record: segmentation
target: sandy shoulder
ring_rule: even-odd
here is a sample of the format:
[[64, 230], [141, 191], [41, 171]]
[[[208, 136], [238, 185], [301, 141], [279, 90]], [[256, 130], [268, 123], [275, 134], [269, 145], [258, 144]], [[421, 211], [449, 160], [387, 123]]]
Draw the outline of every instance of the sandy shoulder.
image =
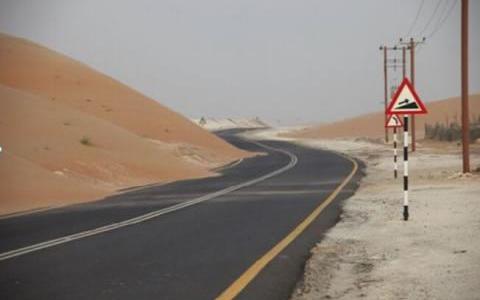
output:
[[[307, 262], [304, 277], [292, 295], [293, 299], [480, 299], [480, 239], [478, 235], [480, 228], [480, 174], [469, 177], [459, 176], [458, 171], [461, 165], [458, 147], [437, 151], [424, 146], [410, 158], [411, 195], [410, 199], [411, 219], [407, 222], [402, 221], [402, 178], [393, 179], [391, 147], [360, 140], [294, 140], [304, 145], [340, 151], [363, 160], [366, 164], [366, 174], [356, 194], [345, 202], [341, 220], [312, 251], [312, 258]], [[480, 154], [473, 150], [472, 167], [480, 166]], [[274, 136], [280, 132], [271, 131], [257, 134], [263, 138]]]

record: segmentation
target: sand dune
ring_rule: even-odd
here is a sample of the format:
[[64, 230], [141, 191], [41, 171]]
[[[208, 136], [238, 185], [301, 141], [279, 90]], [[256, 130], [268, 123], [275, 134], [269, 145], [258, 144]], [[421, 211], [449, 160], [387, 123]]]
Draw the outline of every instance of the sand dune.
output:
[[[384, 116], [383, 112], [376, 112], [327, 124], [309, 127], [291, 133], [292, 136], [310, 138], [332, 138], [355, 137], [360, 137], [381, 138], [384, 134]], [[437, 122], [444, 123], [448, 122], [450, 123], [456, 120], [460, 122], [461, 113], [460, 98], [456, 97], [437, 101], [427, 102], [426, 106], [429, 113], [426, 115], [416, 117], [416, 132], [418, 137], [422, 138], [424, 134], [424, 124], [434, 124]], [[476, 117], [480, 116], [480, 94], [475, 94], [470, 97], [470, 113], [471, 117]]]
[[141, 136], [169, 142], [182, 142], [193, 144], [212, 149], [216, 152], [224, 150], [225, 154], [236, 153], [236, 149], [207, 132], [180, 115], [170, 110], [153, 100], [109, 77], [93, 70], [86, 65], [41, 46], [37, 45], [26, 40], [12, 37], [4, 34], [0, 34], [0, 84], [8, 86], [47, 98], [53, 102], [58, 102], [116, 124]]
[[75, 61], [27, 41], [0, 34], [0, 144], [3, 148], [0, 158], [0, 214], [54, 205], [61, 205], [97, 199], [125, 187], [213, 175], [209, 170], [250, 154], [236, 148], [197, 126], [185, 118], [106, 76], [102, 75]]

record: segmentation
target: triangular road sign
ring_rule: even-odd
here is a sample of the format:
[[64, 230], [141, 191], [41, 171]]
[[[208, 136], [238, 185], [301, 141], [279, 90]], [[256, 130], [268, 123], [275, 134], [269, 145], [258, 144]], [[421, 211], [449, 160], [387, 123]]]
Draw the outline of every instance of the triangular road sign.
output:
[[427, 112], [425, 106], [418, 96], [415, 90], [408, 79], [404, 77], [404, 79], [396, 91], [387, 109], [386, 114], [394, 114], [396, 113], [401, 114], [426, 114]]
[[389, 128], [402, 127], [403, 125], [403, 121], [402, 123], [400, 116], [396, 114], [390, 114], [392, 115], [388, 115], [387, 122], [385, 125], [385, 127]]

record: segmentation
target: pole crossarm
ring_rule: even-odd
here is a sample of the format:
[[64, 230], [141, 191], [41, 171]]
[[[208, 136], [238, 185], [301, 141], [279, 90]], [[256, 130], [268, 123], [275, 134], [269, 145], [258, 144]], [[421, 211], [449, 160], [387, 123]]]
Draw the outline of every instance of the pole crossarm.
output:
[[[422, 44], [426, 43], [426, 37], [423, 37], [423, 38], [419, 40], [415, 40], [414, 38], [411, 38], [407, 40], [405, 40], [402, 38], [399, 39], [399, 44], [402, 45], [407, 46], [407, 49], [411, 49], [412, 43], [413, 42], [414, 47], [415, 47]], [[398, 48], [401, 50], [401, 47]]]

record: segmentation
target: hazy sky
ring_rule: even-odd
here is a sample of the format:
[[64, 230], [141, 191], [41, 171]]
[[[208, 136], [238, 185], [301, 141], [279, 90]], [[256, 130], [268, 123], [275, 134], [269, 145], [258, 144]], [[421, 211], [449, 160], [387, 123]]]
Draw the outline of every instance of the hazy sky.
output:
[[[259, 116], [267, 120], [287, 124], [329, 121], [383, 108], [383, 58], [378, 46], [384, 43], [392, 45], [409, 32], [422, 1], [378, 0], [311, 1], [251, 0], [192, 0], [188, 1], [172, 0], [85, 0], [81, 1], [53, 0], [0, 0], [0, 31], [30, 39], [83, 62], [129, 85], [175, 110], [191, 117], [208, 116]], [[411, 32], [415, 37], [429, 36], [449, 11], [452, 3], [457, 2], [449, 17], [438, 32], [418, 50], [416, 80], [418, 93], [426, 101], [460, 95], [460, 0], [425, 0], [417, 22]], [[480, 92], [480, 1], [470, 0], [470, 92]], [[400, 69], [395, 75], [391, 69], [391, 79], [400, 80]]]

